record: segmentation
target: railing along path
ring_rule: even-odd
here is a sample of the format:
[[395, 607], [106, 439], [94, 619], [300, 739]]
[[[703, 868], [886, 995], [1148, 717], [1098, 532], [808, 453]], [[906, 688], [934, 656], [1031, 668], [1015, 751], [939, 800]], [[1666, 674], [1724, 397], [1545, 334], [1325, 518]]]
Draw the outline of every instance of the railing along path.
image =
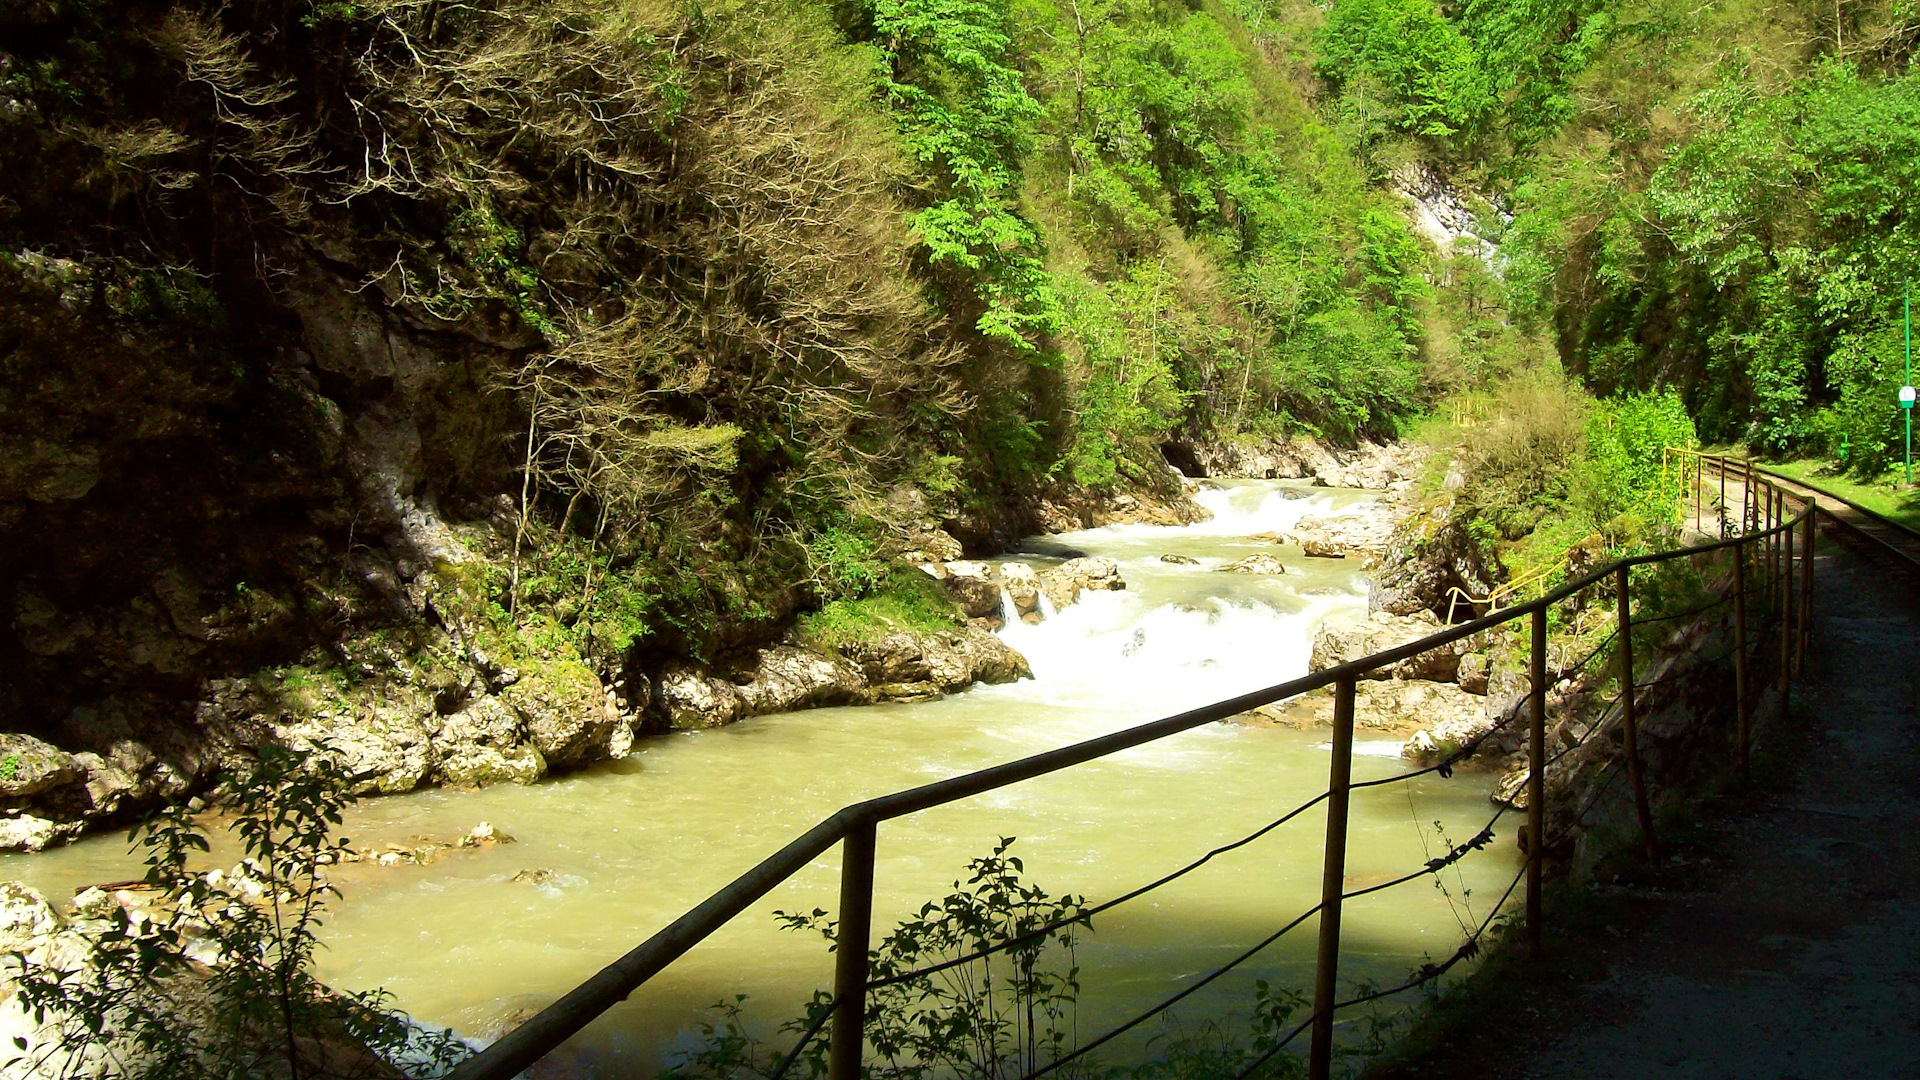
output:
[[[1530, 957], [1540, 949], [1547, 768], [1617, 721], [1622, 738], [1621, 753], [1645, 852], [1657, 853], [1649, 791], [1639, 761], [1637, 693], [1678, 676], [1636, 682], [1633, 628], [1688, 618], [1731, 604], [1735, 761], [1745, 768], [1769, 635], [1779, 638], [1775, 670], [1782, 709], [1806, 647], [1812, 599], [1811, 561], [1817, 505], [1796, 491], [1801, 509], [1788, 518], [1788, 491], [1752, 463], [1684, 450], [1670, 451], [1693, 460], [1695, 501], [1707, 501], [1709, 468], [1719, 477], [1719, 538], [1681, 549], [1629, 557], [1546, 591], [1534, 600], [1485, 613], [1410, 643], [1250, 693], [1030, 757], [846, 806], [817, 824], [449, 1073], [448, 1080], [511, 1080], [836, 844], [843, 847], [833, 994], [785, 1056], [772, 1080], [780, 1080], [823, 1026], [830, 1025], [828, 1080], [859, 1080], [866, 1048], [867, 994], [878, 987], [946, 970], [1034, 941], [1158, 889], [1227, 852], [1250, 844], [1323, 802], [1327, 804], [1321, 900], [1231, 960], [1145, 1012], [1044, 1064], [1020, 1080], [1034, 1080], [1065, 1067], [1231, 971], [1310, 919], [1319, 915], [1312, 1014], [1246, 1065], [1239, 1076], [1251, 1076], [1302, 1033], [1309, 1033], [1309, 1075], [1316, 1080], [1330, 1075], [1337, 1012], [1430, 982], [1476, 953], [1494, 918], [1524, 879], [1524, 940]], [[1069, 768], [1330, 686], [1334, 696], [1329, 787], [1262, 827], [1138, 889], [980, 951], [877, 981], [869, 980], [876, 839], [887, 821]], [[1494, 735], [1523, 720], [1527, 731], [1526, 859], [1498, 904], [1448, 959], [1424, 967], [1403, 985], [1343, 1000], [1337, 995], [1343, 902], [1432, 875], [1487, 844], [1506, 805], [1474, 836], [1399, 878], [1349, 892], [1345, 883], [1350, 798], [1353, 790], [1403, 782], [1432, 773], [1448, 776]], [[1524, 618], [1530, 642], [1529, 689], [1486, 732], [1427, 767], [1372, 781], [1352, 782], [1356, 687], [1363, 676]], [[1613, 669], [1622, 689], [1580, 742], [1547, 756], [1547, 689], [1564, 679], [1583, 675], [1597, 658]], [[1724, 559], [1729, 568], [1721, 590], [1707, 602], [1677, 612], [1660, 609], [1661, 595], [1642, 581], [1638, 615], [1633, 570], [1672, 561]], [[1549, 663], [1548, 622], [1556, 607], [1611, 592], [1615, 627], [1581, 660], [1572, 666]], [[1741, 521], [1728, 518], [1725, 484], [1734, 477]], [[1574, 820], [1582, 820], [1613, 775], [1610, 771]]]

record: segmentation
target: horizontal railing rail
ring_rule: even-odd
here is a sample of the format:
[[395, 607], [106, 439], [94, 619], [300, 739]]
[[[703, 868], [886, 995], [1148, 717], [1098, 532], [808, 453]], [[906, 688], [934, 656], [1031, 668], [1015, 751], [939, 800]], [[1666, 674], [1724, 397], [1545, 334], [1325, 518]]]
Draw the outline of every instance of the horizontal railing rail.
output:
[[[1911, 565], [1920, 569], [1920, 530], [1888, 517], [1826, 487], [1763, 466], [1749, 459], [1669, 448], [1668, 453], [1696, 456], [1700, 469], [1711, 461], [1724, 472], [1751, 472], [1769, 478], [1795, 499], [1817, 499], [1845, 506], [1863, 518], [1864, 522], [1852, 521], [1834, 512], [1830, 506], [1821, 506], [1817, 512], [1825, 519]], [[1908, 544], [1904, 547], [1889, 541], [1874, 528], [1884, 529]]]
[[[1624, 558], [1521, 603], [1437, 631], [1413, 642], [1158, 720], [992, 767], [854, 803], [830, 815], [447, 1074], [449, 1080], [511, 1080], [838, 843], [843, 847], [833, 994], [828, 1009], [816, 1016], [778, 1069], [783, 1074], [822, 1026], [831, 1024], [828, 1080], [859, 1080], [865, 1040], [866, 993], [897, 979], [868, 981], [876, 833], [883, 822], [1047, 775], [1321, 689], [1335, 690], [1329, 787], [1276, 821], [1148, 885], [1092, 909], [1107, 910], [1179, 877], [1223, 852], [1251, 842], [1322, 802], [1328, 804], [1321, 902], [1206, 980], [1215, 978], [1318, 913], [1320, 920], [1313, 1014], [1285, 1040], [1311, 1029], [1310, 1076], [1323, 1079], [1330, 1071], [1334, 1012], [1373, 997], [1342, 1001], [1336, 995], [1342, 901], [1386, 886], [1347, 892], [1343, 884], [1350, 792], [1440, 772], [1475, 754], [1483, 741], [1526, 715], [1528, 851], [1511, 891], [1526, 880], [1525, 932], [1529, 953], [1538, 952], [1544, 840], [1548, 612], [1589, 589], [1613, 588], [1617, 601], [1616, 628], [1574, 668], [1553, 668], [1555, 680], [1581, 671], [1613, 645], [1622, 666], [1621, 693], [1605, 709], [1621, 708], [1626, 764], [1647, 849], [1655, 851], [1648, 799], [1637, 756], [1631, 572], [1634, 568], [1732, 551], [1732, 591], [1707, 607], [1733, 604], [1738, 759], [1744, 767], [1749, 743], [1746, 610], [1749, 595], [1766, 595], [1782, 637], [1781, 693], [1787, 693], [1788, 640], [1804, 641], [1811, 599], [1812, 499], [1790, 520], [1780, 491], [1767, 485], [1763, 507], [1753, 496], [1764, 483], [1747, 471], [1743, 509], [1748, 528], [1701, 544]], [[1529, 691], [1480, 737], [1424, 768], [1357, 784], [1351, 780], [1357, 683], [1363, 676], [1524, 618], [1530, 621]], [[1473, 954], [1492, 920], [1491, 915], [1451, 959], [1402, 989], [1430, 981]], [[1388, 885], [1414, 880], [1465, 855], [1457, 850]], [[978, 956], [949, 960], [911, 976], [956, 966]], [[1140, 1022], [1141, 1016], [1099, 1038], [1101, 1043]], [[1492, 822], [1469, 843], [1479, 846], [1491, 837]], [[1246, 1070], [1248, 1075], [1281, 1048], [1276, 1045]], [[1801, 565], [1795, 597], [1793, 566], [1797, 546]], [[995, 945], [995, 952], [1050, 928]], [[1027, 1080], [1066, 1064], [1060, 1057]], [[1704, 502], [1705, 488], [1696, 470], [1696, 497]], [[1580, 744], [1601, 729], [1597, 722]], [[1722, 476], [1733, 467], [1721, 459]]]

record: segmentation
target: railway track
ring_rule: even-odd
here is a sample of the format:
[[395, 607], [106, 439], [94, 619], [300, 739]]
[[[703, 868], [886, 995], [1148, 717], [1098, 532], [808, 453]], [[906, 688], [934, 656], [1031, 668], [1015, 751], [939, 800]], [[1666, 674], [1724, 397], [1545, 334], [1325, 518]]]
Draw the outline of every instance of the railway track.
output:
[[1724, 472], [1728, 483], [1737, 483], [1747, 470], [1765, 476], [1791, 497], [1815, 502], [1820, 526], [1844, 541], [1853, 543], [1867, 550], [1893, 556], [1906, 569], [1920, 574], [1920, 531], [1890, 520], [1834, 492], [1741, 459], [1702, 453], [1701, 458], [1707, 465]]

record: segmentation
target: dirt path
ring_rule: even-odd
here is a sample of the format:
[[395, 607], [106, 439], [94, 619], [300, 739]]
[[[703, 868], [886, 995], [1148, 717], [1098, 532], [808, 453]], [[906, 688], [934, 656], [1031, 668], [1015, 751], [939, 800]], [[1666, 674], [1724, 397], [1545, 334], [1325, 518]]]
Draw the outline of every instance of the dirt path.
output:
[[1816, 635], [1791, 721], [1762, 728], [1759, 753], [1773, 760], [1754, 789], [1708, 811], [1662, 865], [1593, 890], [1584, 909], [1550, 930], [1551, 960], [1517, 988], [1509, 987], [1474, 1030], [1457, 1032], [1424, 1057], [1381, 1074], [1393, 1077], [1510, 1078], [1820, 1080], [1845, 1077], [1920, 1077], [1920, 599], [1907, 576], [1832, 544], [1817, 558]]

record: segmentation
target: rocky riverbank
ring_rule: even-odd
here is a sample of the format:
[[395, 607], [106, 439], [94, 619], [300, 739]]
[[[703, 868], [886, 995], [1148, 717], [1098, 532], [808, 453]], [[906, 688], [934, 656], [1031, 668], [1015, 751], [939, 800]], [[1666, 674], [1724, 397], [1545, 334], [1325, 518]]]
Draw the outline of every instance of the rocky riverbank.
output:
[[[1500, 773], [1491, 800], [1518, 809], [1527, 808], [1527, 743], [1531, 706], [1524, 624], [1506, 624], [1365, 673], [1356, 686], [1355, 725], [1361, 733], [1402, 739], [1401, 755], [1416, 764], [1435, 764], [1472, 749], [1459, 763]], [[1609, 604], [1580, 609], [1549, 645], [1545, 729], [1552, 756], [1544, 777], [1550, 857], [1589, 866], [1637, 827], [1629, 790], [1623, 780], [1623, 714], [1607, 660], [1615, 621]], [[1731, 689], [1730, 628], [1722, 611], [1673, 624], [1642, 657], [1637, 704], [1640, 764], [1650, 783], [1684, 791], [1724, 739]], [[1319, 671], [1421, 640], [1446, 625], [1425, 605], [1401, 615], [1376, 601], [1411, 594], [1392, 577], [1414, 558], [1397, 540], [1432, 520], [1418, 513], [1402, 521], [1393, 552], [1402, 558], [1372, 566], [1374, 607], [1367, 615], [1330, 618], [1316, 630], [1309, 670]], [[1241, 721], [1310, 729], [1331, 726], [1334, 701], [1331, 687], [1242, 715]], [[1732, 584], [1723, 579], [1709, 586], [1725, 596]]]
[[[1008, 617], [1034, 622], [1085, 593], [1127, 587], [1114, 560], [1078, 558], [1048, 567], [963, 559], [965, 547], [931, 513], [890, 555], [923, 571], [953, 607], [950, 623], [878, 629], [826, 645], [793, 632], [704, 662], [684, 655], [611, 668], [541, 612], [510, 615], [485, 601], [510, 559], [516, 524], [510, 513], [450, 526], [425, 507], [415, 507], [393, 545], [356, 550], [348, 576], [327, 580], [323, 605], [359, 628], [291, 663], [206, 678], [188, 699], [128, 689], [98, 698], [35, 730], [0, 735], [0, 849], [39, 851], [164, 802], [194, 799], [228, 765], [261, 744], [328, 748], [345, 762], [360, 794], [399, 793], [430, 785], [471, 786], [532, 780], [626, 754], [637, 738], [722, 726], [755, 716], [816, 707], [919, 700], [1030, 675], [1027, 660], [994, 635]], [[1057, 490], [1036, 500], [1031, 517], [1054, 533], [1113, 524], [1187, 525], [1209, 514], [1191, 498], [1212, 477], [1293, 474], [1384, 493], [1365, 513], [1303, 519], [1273, 542], [1299, 544], [1309, 557], [1382, 558], [1422, 458], [1399, 445], [1338, 451], [1304, 441], [1255, 447], [1207, 448], [1208, 477], [1183, 475], [1172, 466], [1124, 491]], [[188, 671], [198, 662], [182, 643], [219, 643], [233, 626], [258, 627], [288, 620], [272, 597], [244, 592], [211, 609], [185, 589], [132, 653]], [[1283, 573], [1278, 560], [1256, 556], [1240, 572]], [[1196, 457], [1175, 449], [1168, 458], [1195, 467]], [[39, 641], [53, 656], [62, 645], [57, 635]]]

